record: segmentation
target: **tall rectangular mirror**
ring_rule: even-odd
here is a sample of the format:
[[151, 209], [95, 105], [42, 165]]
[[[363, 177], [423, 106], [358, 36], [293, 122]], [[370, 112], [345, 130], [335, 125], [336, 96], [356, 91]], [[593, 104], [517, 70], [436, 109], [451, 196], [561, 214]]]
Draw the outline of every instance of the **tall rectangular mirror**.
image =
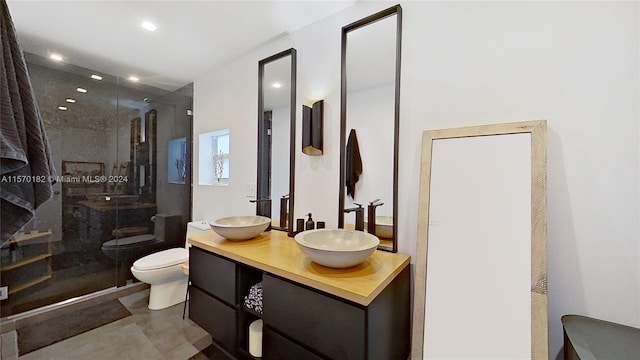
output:
[[339, 210], [338, 227], [355, 228], [373, 233], [381, 239], [380, 249], [397, 252], [397, 188], [400, 76], [402, 9], [399, 4], [343, 27], [342, 31], [341, 122], [341, 134]]
[[295, 119], [296, 97], [296, 50], [292, 48], [259, 61], [258, 95], [258, 130], [257, 181], [256, 214], [272, 218], [272, 229], [293, 233], [294, 184], [295, 164]]
[[546, 179], [545, 120], [431, 131], [424, 132], [423, 142], [416, 258], [412, 359], [548, 359], [546, 268]]

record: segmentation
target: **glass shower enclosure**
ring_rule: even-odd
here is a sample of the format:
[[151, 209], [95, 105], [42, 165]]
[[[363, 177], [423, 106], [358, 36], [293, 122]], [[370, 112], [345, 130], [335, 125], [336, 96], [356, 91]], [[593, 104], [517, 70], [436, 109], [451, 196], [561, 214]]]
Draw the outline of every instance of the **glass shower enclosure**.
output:
[[174, 91], [160, 89], [68, 63], [57, 63], [37, 55], [25, 53], [29, 74], [44, 122], [57, 174], [53, 197], [36, 210], [36, 217], [0, 248], [0, 285], [7, 288], [8, 298], [1, 301], [0, 311], [2, 318], [105, 289], [125, 286], [135, 281], [128, 269], [137, 258], [168, 247], [184, 246], [186, 222], [190, 220], [191, 202], [191, 115], [193, 87], [189, 85]]

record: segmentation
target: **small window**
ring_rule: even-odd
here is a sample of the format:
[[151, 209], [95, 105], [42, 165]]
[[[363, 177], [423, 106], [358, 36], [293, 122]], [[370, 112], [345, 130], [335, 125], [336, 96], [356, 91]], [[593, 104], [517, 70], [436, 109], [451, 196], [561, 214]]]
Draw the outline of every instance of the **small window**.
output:
[[200, 144], [199, 145], [199, 153], [200, 157], [199, 162], [199, 185], [218, 185], [223, 186], [228, 185], [230, 174], [230, 136], [229, 129], [225, 129], [204, 133], [199, 135]]

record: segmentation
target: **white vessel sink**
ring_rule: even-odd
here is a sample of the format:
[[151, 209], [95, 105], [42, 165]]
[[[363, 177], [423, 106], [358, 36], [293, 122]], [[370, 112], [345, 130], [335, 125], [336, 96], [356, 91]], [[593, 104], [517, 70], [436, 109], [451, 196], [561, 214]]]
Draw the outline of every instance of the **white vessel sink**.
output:
[[[376, 216], [376, 231], [375, 235], [381, 238], [385, 238], [389, 239], [393, 237], [393, 216]], [[366, 220], [364, 224], [365, 229], [368, 229]]]
[[362, 231], [349, 230], [343, 229], [318, 229], [305, 231], [300, 233], [295, 236], [295, 240], [305, 255], [318, 264], [333, 268], [345, 268], [354, 266], [364, 262], [375, 251], [381, 241], [375, 236]]
[[210, 223], [212, 230], [221, 236], [229, 240], [235, 241], [242, 240], [247, 240], [255, 237], [265, 230], [271, 222], [271, 219], [263, 216], [232, 216], [218, 219]]

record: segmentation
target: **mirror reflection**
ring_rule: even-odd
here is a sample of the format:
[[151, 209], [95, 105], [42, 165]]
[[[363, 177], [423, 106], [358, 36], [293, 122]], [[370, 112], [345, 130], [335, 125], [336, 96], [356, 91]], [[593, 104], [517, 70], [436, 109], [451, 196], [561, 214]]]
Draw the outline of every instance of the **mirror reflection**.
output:
[[258, 173], [256, 205], [256, 214], [272, 218], [272, 229], [292, 232], [293, 202], [293, 180], [294, 166], [293, 153], [295, 130], [295, 49], [289, 49], [259, 62], [259, 113], [258, 136]]
[[398, 72], [400, 7], [397, 6], [373, 15], [343, 28], [343, 61], [341, 125], [341, 140], [342, 144], [341, 161], [342, 166], [339, 225], [375, 233], [381, 240], [380, 249], [396, 251], [395, 226], [397, 197], [396, 192], [397, 166], [398, 89], [399, 83]]

